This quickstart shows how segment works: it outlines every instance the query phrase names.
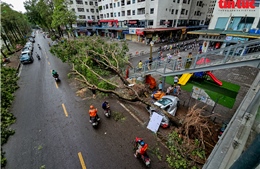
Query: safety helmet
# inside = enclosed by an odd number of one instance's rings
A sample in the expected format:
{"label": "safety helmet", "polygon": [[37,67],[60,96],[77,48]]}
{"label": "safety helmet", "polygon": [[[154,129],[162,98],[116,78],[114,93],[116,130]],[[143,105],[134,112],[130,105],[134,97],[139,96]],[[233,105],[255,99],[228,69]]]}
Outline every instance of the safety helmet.
{"label": "safety helmet", "polygon": [[142,140],[140,143],[141,146],[144,146],[145,144],[144,140],[143,142]]}
{"label": "safety helmet", "polygon": [[90,105],[90,109],[93,109],[95,107],[92,105]]}

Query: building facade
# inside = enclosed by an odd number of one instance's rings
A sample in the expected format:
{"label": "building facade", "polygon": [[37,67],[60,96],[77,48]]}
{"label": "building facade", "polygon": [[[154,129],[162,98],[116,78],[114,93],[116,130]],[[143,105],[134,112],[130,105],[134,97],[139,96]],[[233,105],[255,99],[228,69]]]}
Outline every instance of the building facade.
{"label": "building facade", "polygon": [[206,24],[210,24],[209,23],[213,15],[213,12],[216,4],[216,0],[210,0],[210,1],[208,9],[206,16]]}
{"label": "building facade", "polygon": [[73,11],[76,13],[77,19],[77,24],[74,26],[77,27],[82,27],[91,26],[95,24],[99,19],[99,12],[97,0],[69,0],[67,1],[69,2],[68,9]]}
{"label": "building facade", "polygon": [[209,46],[213,48],[217,48],[224,47],[245,41],[256,39],[260,39],[260,0],[249,0],[245,1],[237,0],[217,0],[215,6],[211,20],[209,25],[208,30],[200,31],[196,31],[188,32],[188,34],[195,34],[200,35],[200,39],[204,40],[204,51],[206,52]]}

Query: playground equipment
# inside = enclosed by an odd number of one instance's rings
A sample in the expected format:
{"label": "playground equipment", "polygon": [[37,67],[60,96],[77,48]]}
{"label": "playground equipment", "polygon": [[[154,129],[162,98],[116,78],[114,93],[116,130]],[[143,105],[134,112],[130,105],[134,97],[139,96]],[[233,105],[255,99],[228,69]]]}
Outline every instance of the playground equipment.
{"label": "playground equipment", "polygon": [[210,76],[213,81],[220,86],[222,86],[222,82],[218,79],[209,71],[205,72],[197,72],[193,74],[189,73],[185,74],[182,75],[178,83],[178,84],[183,85],[185,85],[191,77],[193,75],[198,78],[202,78],[206,75]]}
{"label": "playground equipment", "polygon": [[191,73],[187,73],[183,74],[179,80],[178,84],[183,85],[185,85],[193,74]]}

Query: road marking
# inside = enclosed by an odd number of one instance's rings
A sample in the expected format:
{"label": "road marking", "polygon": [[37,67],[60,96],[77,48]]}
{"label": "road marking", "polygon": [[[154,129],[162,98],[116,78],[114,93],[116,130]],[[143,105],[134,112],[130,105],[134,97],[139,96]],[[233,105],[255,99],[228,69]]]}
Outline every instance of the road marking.
{"label": "road marking", "polygon": [[50,62],[47,63],[50,65]]}
{"label": "road marking", "polygon": [[143,125],[144,123],[134,114],[127,108],[126,109],[125,105],[120,102],[119,103],[124,109],[130,113],[131,116],[132,114],[133,118],[134,118],[141,124]]}
{"label": "road marking", "polygon": [[56,82],[55,83],[57,89],[58,87],[58,86]]}
{"label": "road marking", "polygon": [[82,168],[83,169],[87,169],[82,155],[80,151],[78,154],[78,155]]}
{"label": "road marking", "polygon": [[68,114],[64,104],[62,104],[63,110],[66,117],[68,117]]}
{"label": "road marking", "polygon": [[18,77],[20,77],[23,65],[24,64],[21,64],[20,69],[18,75]]}

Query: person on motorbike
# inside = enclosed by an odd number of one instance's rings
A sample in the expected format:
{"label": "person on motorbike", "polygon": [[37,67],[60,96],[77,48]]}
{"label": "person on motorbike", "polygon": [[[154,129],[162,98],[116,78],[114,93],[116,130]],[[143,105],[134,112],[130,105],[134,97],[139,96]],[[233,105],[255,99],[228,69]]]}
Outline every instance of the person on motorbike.
{"label": "person on motorbike", "polygon": [[53,70],[52,71],[52,75],[54,78],[59,76],[58,75],[57,71]]}
{"label": "person on motorbike", "polygon": [[39,44],[37,44],[39,49],[41,50],[41,48]]}
{"label": "person on motorbike", "polygon": [[104,101],[102,105],[103,110],[106,111],[110,108],[109,107],[108,101]]}
{"label": "person on motorbike", "polygon": [[146,144],[143,140],[139,140],[137,143],[137,149],[134,155],[136,158],[138,154],[143,155],[145,154],[147,149],[148,149],[148,144]]}
{"label": "person on motorbike", "polygon": [[91,123],[91,118],[94,118],[92,117],[97,118],[97,120],[101,120],[100,119],[97,113],[97,108],[96,108],[92,105],[90,105],[89,116],[90,114],[90,121]]}

